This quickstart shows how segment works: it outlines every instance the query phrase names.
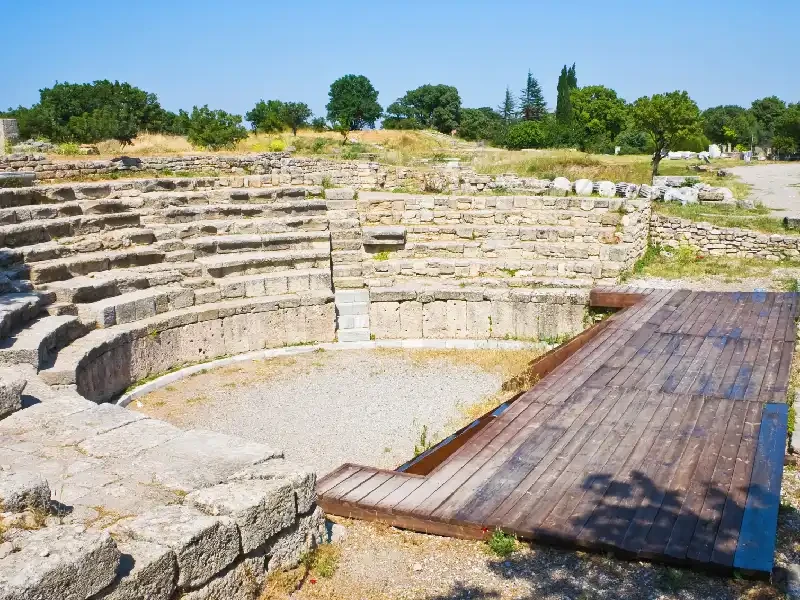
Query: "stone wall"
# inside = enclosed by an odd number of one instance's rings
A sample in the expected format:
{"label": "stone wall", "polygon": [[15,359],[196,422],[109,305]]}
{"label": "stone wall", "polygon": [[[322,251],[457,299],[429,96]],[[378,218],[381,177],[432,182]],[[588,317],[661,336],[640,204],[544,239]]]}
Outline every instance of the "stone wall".
{"label": "stone wall", "polygon": [[764,258],[770,260],[796,260],[800,253],[800,236],[763,233],[745,229],[718,227],[709,223],[698,222],[672,217],[666,217],[653,211],[650,220],[650,238],[653,243],[668,247],[692,247],[703,254],[719,256],[731,256],[751,258]]}
{"label": "stone wall", "polygon": [[0,119],[0,159],[5,151],[6,142],[14,144],[19,138],[19,132],[16,119]]}

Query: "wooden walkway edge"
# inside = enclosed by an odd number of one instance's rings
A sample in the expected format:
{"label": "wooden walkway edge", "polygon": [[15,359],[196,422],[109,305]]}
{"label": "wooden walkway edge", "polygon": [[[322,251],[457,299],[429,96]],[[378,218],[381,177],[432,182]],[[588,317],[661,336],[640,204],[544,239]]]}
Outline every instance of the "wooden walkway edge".
{"label": "wooden walkway edge", "polygon": [[496,527],[525,539],[574,548],[609,551],[621,556],[727,572],[737,569],[755,576],[768,576],[772,569],[787,426],[786,396],[800,304],[797,293],[726,293],[617,287],[591,290],[590,305],[622,310],[531,364],[540,381],[501,411],[494,411],[438,445],[401,472],[347,464],[318,481],[319,505],[329,514],[379,521],[419,532],[470,539],[485,539]]}

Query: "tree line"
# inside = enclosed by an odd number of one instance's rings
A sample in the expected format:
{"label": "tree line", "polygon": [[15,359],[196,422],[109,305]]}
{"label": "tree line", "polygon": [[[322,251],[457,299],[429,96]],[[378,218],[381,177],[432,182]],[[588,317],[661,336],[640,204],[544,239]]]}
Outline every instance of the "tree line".
{"label": "tree line", "polygon": [[628,103],[612,89],[601,85],[578,86],[576,65],[564,65],[558,78],[556,107],[550,111],[537,78],[529,71],[520,92],[516,94],[508,86],[498,107],[463,108],[456,86],[426,84],[407,92],[384,109],[378,102],[378,92],[364,75],[346,75],[331,83],[325,116],[314,116],[305,102],[260,99],[244,117],[204,106],[174,113],[161,107],[156,95],[122,82],[103,80],[85,84],[59,83],[41,90],[38,104],[10,109],[3,114],[17,119],[22,137],[45,138],[55,142],[91,143],[114,138],[127,145],[141,131],[186,135],[193,144],[214,149],[231,147],[248,135],[245,119],[254,132],[275,133],[309,127],[338,131],[346,141],[348,132],[374,126],[381,119],[385,129],[431,129],[512,149],[555,147],[572,147],[589,152],[612,153],[618,146],[622,153],[652,153],[655,170],[666,149],[703,150],[711,143],[731,144],[742,150],[758,144],[786,154],[800,151],[800,104],[788,104],[774,96],[755,100],[749,108],[730,105],[714,107],[701,112],[685,91],[657,94]]}

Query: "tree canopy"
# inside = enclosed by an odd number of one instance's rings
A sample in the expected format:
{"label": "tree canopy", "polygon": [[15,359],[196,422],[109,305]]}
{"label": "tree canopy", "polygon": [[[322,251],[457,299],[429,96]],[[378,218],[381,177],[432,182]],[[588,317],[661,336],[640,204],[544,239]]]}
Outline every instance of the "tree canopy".
{"label": "tree canopy", "polygon": [[329,101],[326,106],[329,121],[333,124],[346,125],[351,130],[359,130],[366,126],[374,127],[377,120],[382,114],[382,108],[377,101],[378,93],[366,76],[349,74],[338,79],[331,84],[329,92]]}
{"label": "tree canopy", "polygon": [[506,143],[509,148],[513,149],[536,148],[545,146],[546,135],[540,122],[538,121],[521,121],[514,124],[509,127],[506,135]]}
{"label": "tree canopy", "polygon": [[466,108],[461,110],[461,121],[458,130],[459,137],[468,140],[474,141],[481,140],[495,142],[501,141],[500,136],[500,132],[505,124],[501,115],[489,107],[475,108]]}
{"label": "tree canopy", "polygon": [[547,115],[547,106],[539,83],[529,70],[527,76],[526,85],[521,92],[519,100],[519,109],[520,117],[524,120],[541,120]]}
{"label": "tree canopy", "polygon": [[647,133],[650,137],[654,148],[652,163],[653,175],[657,175],[660,161],[668,150],[680,139],[695,135],[700,132],[700,112],[698,106],[685,91],[675,91],[668,93],[639,98],[631,107],[631,118],[636,128]]}
{"label": "tree canopy", "polygon": [[221,110],[212,110],[206,105],[199,108],[196,105],[188,116],[184,111],[180,111],[185,118],[187,126],[188,140],[193,144],[214,150],[234,147],[238,141],[247,137],[247,130],[242,125],[242,116],[234,115]]}
{"label": "tree canopy", "polygon": [[774,148],[781,153],[794,153],[800,151],[800,103],[789,104],[786,109],[777,119],[775,123]]}
{"label": "tree canopy", "polygon": [[253,108],[245,114],[245,119],[251,123],[252,130],[256,132],[267,133],[278,133],[285,130],[287,126],[284,120],[283,109],[284,111],[284,103],[279,100],[260,100]]}
{"label": "tree canopy", "polygon": [[458,91],[455,87],[446,85],[433,85],[427,84],[408,92],[386,108],[386,116],[383,121],[383,127],[387,129],[413,129],[432,128],[444,133],[448,133],[457,128],[460,120],[461,100]]}
{"label": "tree canopy", "polygon": [[734,145],[742,144],[749,147],[756,133],[756,121],[752,114],[743,107],[734,105],[724,105],[707,109],[702,113],[703,127],[704,134],[711,142],[721,144],[730,143]]}
{"label": "tree canopy", "polygon": [[626,102],[618,97],[615,91],[607,87],[596,85],[573,90],[570,97],[574,125],[579,136],[581,149],[605,152],[613,151],[614,140],[625,127],[628,118]]}
{"label": "tree canopy", "polygon": [[751,112],[756,122],[756,127],[758,139],[758,143],[763,146],[772,147],[777,123],[786,111],[787,107],[785,102],[776,96],[770,96],[752,102],[751,107]]}
{"label": "tree canopy", "polygon": [[558,80],[557,89],[557,95],[556,118],[562,123],[569,123],[572,119],[571,92],[578,87],[577,85],[576,66],[574,62],[570,68],[564,65]]}

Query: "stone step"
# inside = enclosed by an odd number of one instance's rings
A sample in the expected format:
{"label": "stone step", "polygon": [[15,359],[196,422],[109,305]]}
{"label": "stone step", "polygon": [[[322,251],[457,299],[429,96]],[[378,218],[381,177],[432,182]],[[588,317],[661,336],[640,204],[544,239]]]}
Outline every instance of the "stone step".
{"label": "stone step", "polygon": [[82,208],[78,202],[66,202],[55,204],[26,206],[6,208],[0,209],[0,225],[4,225],[17,224],[32,221],[45,220],[75,216],[83,214]]}
{"label": "stone step", "polygon": [[554,236],[558,238],[565,237],[572,232],[587,232],[591,235],[595,235],[599,231],[613,231],[621,220],[622,214],[614,212],[598,216],[596,221],[587,221],[579,226],[568,223],[562,224],[555,214],[552,222],[541,222],[533,224],[517,224],[513,225],[492,223],[488,224],[457,223],[453,224],[413,224],[405,225],[408,240],[424,240],[432,238],[436,240],[442,240],[449,239],[467,241],[485,238],[506,240],[510,237],[519,237],[525,241],[548,238]]}
{"label": "stone step", "polygon": [[[141,246],[153,244],[162,249],[155,241],[155,236],[153,230],[141,228],[126,228],[102,233],[71,237],[64,240],[46,242],[14,248],[4,249],[0,255],[0,263],[4,266],[20,263],[31,263],[75,256],[80,254],[100,251],[104,250],[111,251],[134,246]],[[184,247],[180,242],[175,241],[172,246]]]}
{"label": "stone step", "polygon": [[100,271],[159,263],[164,261],[165,253],[154,249],[145,247],[119,251],[87,253],[63,259],[57,259],[38,262],[27,265],[30,280],[36,284],[53,282]]}
{"label": "stone step", "polygon": [[367,327],[365,328],[341,329],[337,331],[337,340],[340,342],[348,342],[369,341],[371,337],[370,329]]}
{"label": "stone step", "polygon": [[275,250],[308,249],[326,250],[330,248],[330,237],[328,232],[288,232],[284,233],[256,234],[222,235],[208,236],[193,238],[185,241],[186,247],[194,250],[197,256],[256,250]]}
{"label": "stone step", "polygon": [[[129,343],[133,339],[156,335],[162,331],[199,322],[238,315],[264,312],[287,308],[307,307],[332,303],[333,295],[329,290],[298,295],[276,296],[230,300],[168,311],[143,320],[94,330],[61,350],[52,365],[40,371],[40,377],[49,385],[66,385],[75,384],[81,365],[85,365],[87,361],[122,344]],[[285,334],[276,335],[277,346],[292,342],[290,327],[287,323]],[[187,358],[176,354],[172,360],[176,365]],[[124,374],[115,373],[108,375],[116,380],[125,378]],[[107,389],[113,386],[102,384],[100,388]],[[242,345],[247,345],[247,339],[241,339]]]}
{"label": "stone step", "polygon": [[142,225],[154,227],[158,240],[175,239],[185,240],[191,238],[213,235],[270,234],[298,231],[328,231],[328,217],[324,216],[294,216],[274,218],[216,219],[197,220],[185,223],[163,223],[155,221],[150,215],[142,218]]}
{"label": "stone step", "polygon": [[155,265],[106,271],[59,281],[51,282],[42,286],[43,289],[50,291],[58,302],[73,303],[90,303],[140,289],[180,283],[186,278],[196,277],[200,275],[201,267],[194,263],[161,263]]}
{"label": "stone step", "polygon": [[295,269],[271,273],[240,276],[232,276],[213,279],[215,291],[223,298],[250,297],[280,295],[310,291],[330,291],[332,287],[330,270],[325,268],[317,269]]}
{"label": "stone step", "polygon": [[446,279],[439,277],[408,276],[376,274],[365,279],[366,284],[371,288],[378,287],[394,287],[421,286],[433,289],[439,287],[447,286],[447,282],[466,288],[512,289],[565,288],[592,288],[598,281],[588,277],[542,276],[486,277],[469,277]]}
{"label": "stone step", "polygon": [[0,341],[0,362],[10,364],[24,363],[34,366],[37,370],[47,365],[52,353],[69,344],[76,339],[85,335],[90,328],[81,323],[77,317],[68,315],[62,316],[45,316],[27,325],[17,333]]}
{"label": "stone step", "polygon": [[15,328],[39,316],[45,306],[49,304],[55,299],[52,292],[37,292],[35,293],[16,293],[4,294],[0,296],[0,337],[5,337]]}
{"label": "stone step", "polygon": [[[624,268],[624,263],[615,261],[599,261],[595,259],[550,258],[534,259],[500,258],[448,258],[429,257],[417,259],[406,258],[366,261],[360,264],[364,277],[396,276],[465,277],[477,277],[482,276],[514,278],[518,276],[577,277],[606,277],[617,276]],[[344,265],[352,270],[355,265]]]}
{"label": "stone step", "polygon": [[257,217],[270,217],[277,218],[292,215],[323,215],[327,212],[324,200],[299,200],[297,201],[280,201],[269,204],[228,204],[196,205],[166,208],[158,215],[152,215],[151,220],[166,223],[185,223],[198,220]]}
{"label": "stone step", "polygon": [[[387,256],[391,259],[423,260],[440,258],[455,259],[519,260],[523,261],[534,260],[609,260],[621,262],[626,259],[628,249],[624,246],[611,242],[612,238],[567,239],[559,241],[510,241],[499,242],[495,240],[468,242],[447,241],[425,242],[409,242],[401,249],[392,250]],[[385,256],[371,252],[367,257]]]}
{"label": "stone step", "polygon": [[242,275],[264,273],[295,269],[325,268],[329,265],[330,251],[314,250],[298,250],[296,251],[276,251],[244,252],[236,254],[226,254],[197,258],[195,262],[202,266],[204,274],[217,278],[233,275]]}
{"label": "stone step", "polygon": [[176,285],[171,286],[160,286],[127,292],[94,302],[77,305],[79,317],[82,323],[102,328],[106,328],[119,324],[124,324],[152,317],[165,312],[185,308],[195,304],[195,291]]}
{"label": "stone step", "polygon": [[136,227],[140,226],[140,218],[139,213],[131,213],[89,216],[84,215],[0,226],[0,246],[11,247],[26,246],[53,240],[117,229]]}

